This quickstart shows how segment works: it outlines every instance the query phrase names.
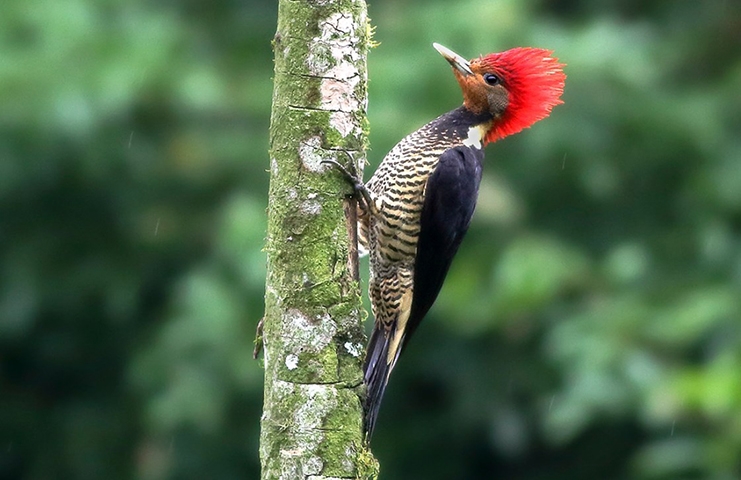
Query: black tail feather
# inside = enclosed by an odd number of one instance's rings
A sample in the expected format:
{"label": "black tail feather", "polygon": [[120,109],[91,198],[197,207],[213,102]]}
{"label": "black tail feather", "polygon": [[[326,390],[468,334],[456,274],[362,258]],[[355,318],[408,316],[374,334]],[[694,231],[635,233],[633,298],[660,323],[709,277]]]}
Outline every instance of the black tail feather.
{"label": "black tail feather", "polygon": [[392,336],[376,325],[369,342],[364,365],[364,375],[367,391],[364,406],[364,430],[366,441],[370,441],[375,425],[378,413],[391,370],[395,361],[389,363],[388,355]]}

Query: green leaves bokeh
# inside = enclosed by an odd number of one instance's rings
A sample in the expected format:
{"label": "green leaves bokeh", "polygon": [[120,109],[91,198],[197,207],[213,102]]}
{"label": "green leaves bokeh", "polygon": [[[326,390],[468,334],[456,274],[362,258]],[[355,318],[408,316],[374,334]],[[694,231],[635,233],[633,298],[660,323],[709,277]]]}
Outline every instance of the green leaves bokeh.
{"label": "green leaves bokeh", "polygon": [[[380,45],[369,54],[371,170],[400,137],[460,103],[460,94],[447,65],[430,46],[434,40],[470,57],[519,45],[550,47],[567,66],[566,102],[535,127],[489,147],[478,210],[440,298],[411,343],[391,380],[373,444],[385,479],[733,479],[741,476],[741,136],[741,8],[734,2],[500,1],[428,2],[409,0],[371,2],[370,12]],[[276,5],[270,1],[8,0],[0,22],[0,478],[258,478],[257,442],[262,396],[262,370],[251,358],[254,327],[262,314],[268,131]]]}

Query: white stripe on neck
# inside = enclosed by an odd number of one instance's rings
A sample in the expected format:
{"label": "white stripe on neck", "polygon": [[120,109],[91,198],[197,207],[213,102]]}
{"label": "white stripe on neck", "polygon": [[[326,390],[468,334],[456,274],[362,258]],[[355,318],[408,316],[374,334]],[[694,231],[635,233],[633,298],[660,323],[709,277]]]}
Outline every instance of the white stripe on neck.
{"label": "white stripe on neck", "polygon": [[463,141],[463,145],[474,148],[478,149],[482,149],[482,142],[484,134],[483,129],[481,125],[477,125],[469,128],[467,138]]}

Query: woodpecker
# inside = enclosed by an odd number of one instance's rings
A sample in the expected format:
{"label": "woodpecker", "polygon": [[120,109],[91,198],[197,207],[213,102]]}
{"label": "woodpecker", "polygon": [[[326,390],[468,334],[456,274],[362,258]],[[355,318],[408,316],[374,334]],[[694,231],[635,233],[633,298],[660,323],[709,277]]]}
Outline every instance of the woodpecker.
{"label": "woodpecker", "polygon": [[463,94],[463,105],[435,119],[401,140],[385,157],[370,180],[365,184],[337,164],[359,194],[358,221],[359,250],[370,255],[369,295],[375,320],[364,363],[364,378],[367,390],[364,408],[364,425],[365,437],[368,442],[373,432],[384,391],[401,352],[437,297],[452,261],[469,226],[476,203],[481,176],[485,145],[516,133],[549,115],[553,107],[560,104],[565,80],[563,65],[548,50],[522,47],[483,56],[469,61],[446,47],[435,43],[434,47],[450,64]]}

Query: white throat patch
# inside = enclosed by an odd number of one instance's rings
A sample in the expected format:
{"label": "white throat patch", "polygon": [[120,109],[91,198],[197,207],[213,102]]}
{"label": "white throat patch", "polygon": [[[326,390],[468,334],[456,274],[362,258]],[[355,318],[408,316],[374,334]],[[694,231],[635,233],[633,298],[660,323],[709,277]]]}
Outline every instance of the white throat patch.
{"label": "white throat patch", "polygon": [[478,149],[482,149],[482,142],[484,134],[482,126],[475,126],[469,128],[467,138],[463,141],[463,145],[474,148]]}

